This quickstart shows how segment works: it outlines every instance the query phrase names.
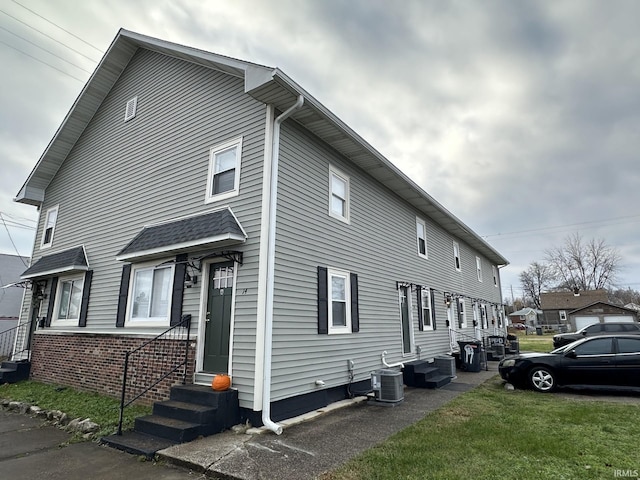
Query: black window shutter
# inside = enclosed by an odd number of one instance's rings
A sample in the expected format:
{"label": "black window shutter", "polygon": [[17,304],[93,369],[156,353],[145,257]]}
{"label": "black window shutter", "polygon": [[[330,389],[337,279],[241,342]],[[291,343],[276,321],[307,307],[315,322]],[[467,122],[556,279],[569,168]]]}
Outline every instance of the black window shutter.
{"label": "black window shutter", "polygon": [[176,264],[174,270],[174,275],[171,306],[170,317],[170,326],[174,326],[182,323],[182,313],[183,299],[184,285],[186,270],[187,254],[181,254],[176,256]]}
{"label": "black window shutter", "polygon": [[317,267],[318,287],[317,285],[318,291],[317,303],[318,311],[318,334],[328,334],[328,299],[327,268],[319,266]]}
{"label": "black window shutter", "polygon": [[131,272],[132,264],[125,264],[122,268],[122,272],[120,286],[118,301],[116,323],[116,327],[124,327],[126,314],[127,302]]}
{"label": "black window shutter", "polygon": [[418,286],[416,290],[417,294],[418,319],[419,331],[424,331],[423,307],[422,302],[422,287]]}
{"label": "black window shutter", "polygon": [[434,293],[435,295],[434,289],[430,289],[431,309],[430,308],[432,319],[432,326],[433,330],[436,330],[436,319],[435,302]]}
{"label": "black window shutter", "polygon": [[88,270],[85,274],[83,286],[81,306],[80,311],[79,322],[78,327],[85,327],[87,320],[88,305],[91,285],[93,272],[92,270]]}
{"label": "black window shutter", "polygon": [[45,327],[50,327],[53,314],[54,314],[56,293],[58,281],[58,277],[51,277],[51,286],[49,296],[49,300],[46,318],[45,319]]}
{"label": "black window shutter", "polygon": [[359,332],[359,325],[358,284],[358,279],[357,274],[351,272],[350,276],[351,310],[351,326],[352,332]]}

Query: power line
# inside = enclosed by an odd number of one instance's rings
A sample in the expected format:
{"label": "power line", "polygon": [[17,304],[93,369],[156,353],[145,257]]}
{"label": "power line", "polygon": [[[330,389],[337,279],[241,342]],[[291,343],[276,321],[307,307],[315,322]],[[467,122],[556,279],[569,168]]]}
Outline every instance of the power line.
{"label": "power line", "polygon": [[10,34],[15,36],[30,44],[34,45],[35,47],[40,49],[61,60],[87,73],[91,74],[92,72],[81,67],[71,62],[51,51],[46,49],[27,39],[1,26],[0,25],[0,29],[4,30]]}
{"label": "power line", "polygon": [[6,46],[15,50],[27,56],[56,70],[61,73],[70,77],[82,83],[85,83],[85,80],[80,79],[42,60],[21,50],[16,47],[9,44],[1,40],[0,42]]}
{"label": "power line", "polygon": [[87,45],[91,47],[103,55],[104,51],[76,35],[57,24],[34,11],[18,2],[15,0],[11,0],[16,4],[49,23],[50,24],[58,28],[68,34]]}
{"label": "power line", "polygon": [[65,47],[83,57],[93,62],[93,63],[97,63],[97,60],[94,59],[67,45],[62,42],[43,32],[23,21],[4,11],[0,9],[0,13],[2,13],[8,16],[14,20],[39,33],[44,36]]}
{"label": "power line", "polygon": [[15,251],[20,258],[21,261],[25,267],[28,267],[27,263],[24,260],[18,250],[14,242],[8,227],[2,214],[0,212],[0,220],[3,224],[7,232],[10,241]]}
{"label": "power line", "polygon": [[482,237],[485,238],[512,235],[518,235],[527,233],[531,233],[561,228],[565,228],[585,225],[603,223],[607,223],[612,221],[629,219],[636,218],[640,219],[640,215],[630,215],[628,216],[616,217],[608,219],[599,220],[560,225],[555,226],[543,227],[532,229],[510,232],[485,235]]}

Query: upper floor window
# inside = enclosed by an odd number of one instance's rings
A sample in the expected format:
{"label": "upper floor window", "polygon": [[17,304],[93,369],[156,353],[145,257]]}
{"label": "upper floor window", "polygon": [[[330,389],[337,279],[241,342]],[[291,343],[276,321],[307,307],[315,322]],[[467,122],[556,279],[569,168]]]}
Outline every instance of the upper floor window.
{"label": "upper floor window", "polygon": [[456,271],[461,271],[460,249],[460,248],[458,243],[454,241],[453,244],[454,264]]}
{"label": "upper floor window", "polygon": [[559,313],[559,317],[561,321],[566,321],[567,319],[567,315],[565,310],[560,310]]}
{"label": "upper floor window", "polygon": [[210,152],[210,159],[208,175],[206,202],[211,202],[231,197],[237,195],[239,191],[239,186],[242,146],[242,137],[241,137],[212,148]]}
{"label": "upper floor window", "polygon": [[482,275],[482,271],[481,258],[477,256],[476,255],[476,260],[477,278],[479,282],[482,282],[483,280]]}
{"label": "upper floor window", "polygon": [[133,322],[141,321],[148,322],[156,322],[163,325],[168,322],[171,296],[171,288],[173,280],[173,268],[170,264],[160,266],[142,266],[134,269],[133,276],[130,299],[130,312],[129,319]]}
{"label": "upper floor window", "polygon": [[60,278],[58,282],[57,292],[55,304],[55,313],[53,319],[53,324],[66,324],[77,325],[80,315],[83,289],[84,275]]}
{"label": "upper floor window", "polygon": [[350,182],[349,177],[332,167],[330,167],[330,204],[329,209],[330,215],[343,221],[348,223],[349,221],[350,199]]}
{"label": "upper floor window", "polygon": [[417,243],[418,255],[427,259],[426,227],[426,224],[422,219],[417,218],[416,223]]}
{"label": "upper floor window", "polygon": [[498,277],[497,270],[496,266],[492,266],[493,283],[496,288],[498,285]]}
{"label": "upper floor window", "polygon": [[42,239],[41,248],[50,247],[52,243],[56,224],[58,212],[58,206],[48,209],[46,214]]}

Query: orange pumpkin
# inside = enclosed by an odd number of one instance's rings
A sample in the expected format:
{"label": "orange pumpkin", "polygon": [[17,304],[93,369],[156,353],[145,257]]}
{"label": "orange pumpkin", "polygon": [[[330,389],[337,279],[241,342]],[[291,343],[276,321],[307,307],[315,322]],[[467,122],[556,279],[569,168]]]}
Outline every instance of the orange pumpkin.
{"label": "orange pumpkin", "polygon": [[229,389],[231,385],[231,377],[226,374],[216,374],[213,379],[211,386],[214,391],[224,391]]}

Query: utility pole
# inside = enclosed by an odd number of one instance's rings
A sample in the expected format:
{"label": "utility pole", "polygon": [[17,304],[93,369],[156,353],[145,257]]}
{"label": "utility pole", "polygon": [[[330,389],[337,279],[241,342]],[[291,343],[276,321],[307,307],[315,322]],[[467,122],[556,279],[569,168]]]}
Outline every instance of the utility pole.
{"label": "utility pole", "polygon": [[512,301],[512,306],[513,304],[515,309],[515,302],[513,290],[513,286],[512,284],[510,285]]}

